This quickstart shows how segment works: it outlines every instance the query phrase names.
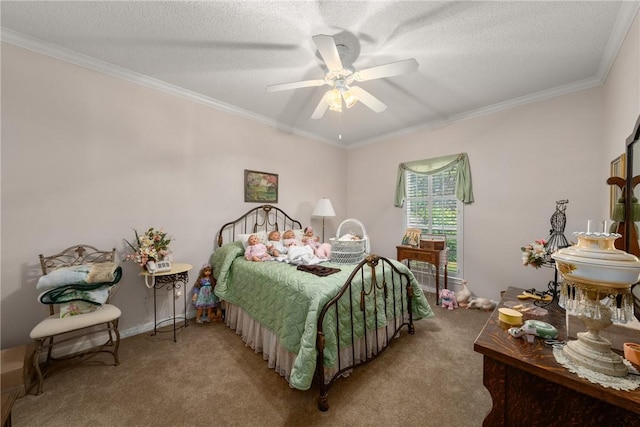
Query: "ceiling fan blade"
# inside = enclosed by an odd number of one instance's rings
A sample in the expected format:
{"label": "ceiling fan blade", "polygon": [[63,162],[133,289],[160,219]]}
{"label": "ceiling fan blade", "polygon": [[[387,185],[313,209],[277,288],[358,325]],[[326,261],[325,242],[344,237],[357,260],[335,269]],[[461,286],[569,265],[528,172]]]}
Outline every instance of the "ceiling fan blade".
{"label": "ceiling fan blade", "polygon": [[354,75],[355,81],[364,81],[381,78],[389,77],[397,75],[409,73],[417,70],[418,64],[414,58],[386,64],[366,69],[358,71]]}
{"label": "ceiling fan blade", "polygon": [[387,106],[368,92],[363,89],[359,87],[352,86],[348,89],[358,98],[358,100],[371,109],[375,112],[379,113],[385,110]]}
{"label": "ceiling fan blade", "polygon": [[268,92],[274,92],[307,87],[320,86],[327,83],[325,80],[307,80],[295,82],[270,85],[266,88]]}
{"label": "ceiling fan blade", "polygon": [[326,35],[317,35],[312,37],[313,40],[329,71],[334,71],[344,69],[333,37]]}
{"label": "ceiling fan blade", "polygon": [[322,118],[329,106],[325,99],[326,94],[321,98],[320,102],[314,111],[314,112],[311,117],[311,119],[318,119]]}

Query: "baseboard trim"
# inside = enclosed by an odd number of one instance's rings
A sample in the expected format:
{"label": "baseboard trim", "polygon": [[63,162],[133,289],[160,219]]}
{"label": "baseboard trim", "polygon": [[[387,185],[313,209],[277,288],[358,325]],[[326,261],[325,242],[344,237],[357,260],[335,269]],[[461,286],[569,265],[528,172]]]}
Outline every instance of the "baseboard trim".
{"label": "baseboard trim", "polygon": [[[52,354],[55,357],[62,357],[83,351],[95,347],[102,345],[108,338],[107,332],[102,333],[97,333],[92,336],[80,337],[75,341],[66,343],[58,346],[54,346]],[[120,331],[120,337],[121,339],[145,333],[151,333],[154,329],[154,322],[148,322],[144,324],[138,325]],[[195,310],[187,310],[187,319],[194,319],[196,314]],[[39,362],[42,363],[46,361],[46,351],[39,355]],[[170,321],[171,317],[158,320],[158,323],[166,323]]]}

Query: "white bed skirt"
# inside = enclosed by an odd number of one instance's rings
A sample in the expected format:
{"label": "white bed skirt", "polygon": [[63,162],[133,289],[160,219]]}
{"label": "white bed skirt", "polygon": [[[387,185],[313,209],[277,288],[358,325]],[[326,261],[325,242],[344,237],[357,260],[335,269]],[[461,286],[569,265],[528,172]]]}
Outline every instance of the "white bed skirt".
{"label": "white bed skirt", "polygon": [[[289,382],[290,374],[297,354],[289,352],[280,345],[277,336],[271,331],[254,319],[238,306],[225,301],[225,321],[226,325],[240,335],[247,346],[251,348],[257,353],[262,352],[264,360],[268,362],[268,367],[275,370]],[[377,330],[378,342],[376,342],[374,331],[369,331],[366,346],[364,338],[358,340],[354,346],[355,352],[353,352],[351,347],[345,348],[340,351],[341,367],[350,366],[364,361],[374,356],[377,352],[377,344],[381,349],[388,345],[386,329],[384,327]],[[337,366],[332,368],[325,367],[325,383],[329,382],[338,370]],[[398,317],[395,325],[400,325],[401,321]],[[348,376],[350,369],[340,376]],[[354,354],[356,359],[354,364]]]}
{"label": "white bed skirt", "polygon": [[267,361],[269,368],[273,369],[289,381],[290,374],[296,355],[285,350],[279,343],[278,339],[275,334],[263,326],[249,315],[240,307],[225,301],[226,308],[225,313],[225,321],[226,325],[240,335],[247,346],[251,348],[257,353],[263,352],[263,359]]}

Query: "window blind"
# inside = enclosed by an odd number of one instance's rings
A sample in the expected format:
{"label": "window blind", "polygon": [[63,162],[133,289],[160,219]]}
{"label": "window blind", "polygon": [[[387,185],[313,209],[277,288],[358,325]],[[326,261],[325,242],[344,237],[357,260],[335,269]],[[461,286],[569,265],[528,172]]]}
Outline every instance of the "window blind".
{"label": "window blind", "polygon": [[446,236],[449,258],[448,270],[451,275],[457,275],[459,270],[458,249],[461,245],[462,239],[461,221],[462,215],[462,204],[456,197],[457,164],[454,163],[451,167],[437,173],[428,175],[414,173],[410,171],[405,171],[406,194],[404,207],[406,228],[420,228],[423,234],[430,234]]}

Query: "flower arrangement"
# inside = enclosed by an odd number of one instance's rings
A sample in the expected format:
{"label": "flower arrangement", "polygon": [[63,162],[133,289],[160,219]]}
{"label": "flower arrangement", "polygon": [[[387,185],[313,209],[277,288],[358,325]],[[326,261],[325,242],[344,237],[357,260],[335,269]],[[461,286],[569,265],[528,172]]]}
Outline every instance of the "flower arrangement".
{"label": "flower arrangement", "polygon": [[161,229],[157,230],[152,227],[141,235],[134,229],[136,246],[125,239],[125,241],[134,253],[127,254],[125,259],[128,261],[133,261],[137,263],[142,267],[146,266],[147,262],[152,261],[161,260],[171,253],[168,246],[171,241],[171,237],[167,237],[167,233]]}
{"label": "flower arrangement", "polygon": [[546,242],[543,238],[535,241],[527,246],[521,247],[522,254],[522,258],[523,266],[530,265],[537,269],[541,267],[548,259],[549,253],[546,247],[545,248]]}

